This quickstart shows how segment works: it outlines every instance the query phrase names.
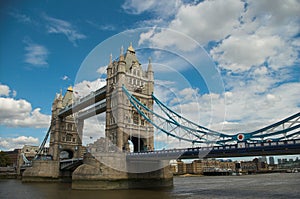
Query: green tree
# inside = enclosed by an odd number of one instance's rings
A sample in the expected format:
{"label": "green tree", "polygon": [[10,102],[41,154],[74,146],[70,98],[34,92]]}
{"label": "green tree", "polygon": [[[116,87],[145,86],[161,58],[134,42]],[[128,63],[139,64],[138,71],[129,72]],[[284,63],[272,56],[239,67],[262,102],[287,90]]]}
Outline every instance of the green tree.
{"label": "green tree", "polygon": [[7,155],[8,154],[4,154],[6,153],[2,151],[0,153],[0,166],[2,167],[6,167],[9,163],[9,159]]}

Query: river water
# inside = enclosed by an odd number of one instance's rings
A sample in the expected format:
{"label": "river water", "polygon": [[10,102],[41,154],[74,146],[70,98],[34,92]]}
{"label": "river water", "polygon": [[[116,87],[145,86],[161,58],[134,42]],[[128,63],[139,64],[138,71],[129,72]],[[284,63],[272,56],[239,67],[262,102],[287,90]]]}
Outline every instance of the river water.
{"label": "river water", "polygon": [[72,190],[70,183],[23,183],[19,180],[0,179],[0,199],[67,199],[91,199],[89,198],[108,199],[166,199],[173,198],[177,199],[212,198],[278,198],[286,199],[289,198],[300,198],[300,173],[274,173],[272,174],[249,175],[241,176],[204,176],[198,177],[194,176],[186,177],[174,177],[174,187],[166,189],[142,190],[115,190],[101,191],[103,190],[92,191]]}

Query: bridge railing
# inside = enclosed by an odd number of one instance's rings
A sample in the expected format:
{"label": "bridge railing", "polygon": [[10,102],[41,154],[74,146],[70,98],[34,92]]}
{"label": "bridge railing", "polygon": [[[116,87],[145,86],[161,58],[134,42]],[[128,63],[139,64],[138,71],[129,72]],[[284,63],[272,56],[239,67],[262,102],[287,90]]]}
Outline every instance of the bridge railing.
{"label": "bridge railing", "polygon": [[290,140],[273,142],[253,143],[247,143],[242,147],[238,146],[238,144],[228,145],[223,146],[203,147],[188,148],[176,149],[172,149],[152,151],[136,152],[132,152],[126,154],[128,155],[136,156],[138,155],[153,154],[157,154],[176,153],[180,153],[196,151],[201,151],[220,150],[233,149],[242,148],[262,147],[268,146],[272,146],[289,145],[300,144],[300,139],[295,139],[297,140]]}

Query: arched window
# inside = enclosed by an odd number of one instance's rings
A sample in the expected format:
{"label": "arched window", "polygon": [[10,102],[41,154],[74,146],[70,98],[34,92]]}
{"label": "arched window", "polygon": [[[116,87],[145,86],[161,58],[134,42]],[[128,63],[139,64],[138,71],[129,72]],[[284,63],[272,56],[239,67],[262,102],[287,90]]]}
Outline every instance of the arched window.
{"label": "arched window", "polygon": [[68,130],[72,131],[73,129],[73,125],[72,124],[68,124],[67,129]]}
{"label": "arched window", "polygon": [[137,125],[139,124],[139,117],[137,112],[134,112],[133,115],[133,123]]}
{"label": "arched window", "polygon": [[68,142],[72,141],[72,134],[67,134],[66,137],[66,141]]}

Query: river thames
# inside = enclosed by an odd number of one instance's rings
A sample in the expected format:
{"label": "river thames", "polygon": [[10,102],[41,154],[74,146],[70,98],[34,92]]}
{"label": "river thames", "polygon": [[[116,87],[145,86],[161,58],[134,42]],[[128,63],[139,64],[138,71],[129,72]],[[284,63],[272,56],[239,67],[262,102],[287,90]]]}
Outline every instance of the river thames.
{"label": "river thames", "polygon": [[71,183],[23,183],[19,180],[10,179],[0,179],[0,199],[7,199],[64,199],[87,199],[91,198],[108,199],[161,199],[176,198],[174,199],[223,198],[280,198],[284,199],[289,198],[300,198],[300,173],[274,173],[272,174],[249,175],[239,176],[200,176],[174,177],[174,184],[173,188],[163,189],[145,190],[141,189],[137,190],[109,190],[103,191],[101,190],[93,191],[71,190]]}

